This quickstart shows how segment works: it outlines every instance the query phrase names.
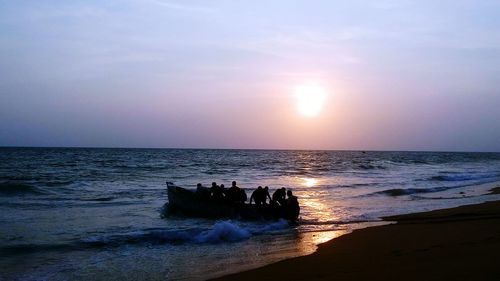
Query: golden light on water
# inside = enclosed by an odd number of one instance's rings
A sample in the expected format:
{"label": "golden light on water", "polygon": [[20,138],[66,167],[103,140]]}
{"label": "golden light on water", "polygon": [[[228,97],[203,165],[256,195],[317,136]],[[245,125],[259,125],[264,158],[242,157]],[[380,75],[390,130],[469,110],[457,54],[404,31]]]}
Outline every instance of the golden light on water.
{"label": "golden light on water", "polygon": [[311,239],[313,243],[318,244],[320,244],[328,241],[348,233],[349,231],[345,229],[340,230],[330,231],[315,232],[312,237]]}
{"label": "golden light on water", "polygon": [[298,249],[301,255],[307,255],[315,252],[319,244],[324,243],[338,237],[346,234],[350,232],[350,230],[344,229],[338,230],[323,231],[313,232],[308,232],[301,234],[300,241],[299,239]]}
{"label": "golden light on water", "polygon": [[309,210],[310,213],[314,214],[314,219],[320,222],[337,221],[342,219],[338,216],[338,214],[333,213],[331,209],[319,199],[315,198],[306,198],[306,196],[303,196],[301,201],[301,205],[305,209]]}
{"label": "golden light on water", "polygon": [[295,96],[298,110],[303,116],[309,117],[313,117],[318,115],[321,111],[323,107],[326,97],[326,90],[322,86],[317,83],[309,82],[310,83],[305,83],[296,87],[294,91]]}
{"label": "golden light on water", "polygon": [[318,181],[317,179],[311,178],[301,178],[303,181],[303,185],[307,187],[312,187],[316,185],[317,185]]}
{"label": "golden light on water", "polygon": [[[303,233],[301,238],[300,249],[304,254],[308,254],[314,252],[319,244],[326,242],[332,239],[348,233],[350,229],[323,230],[321,224],[322,223],[327,223],[340,220],[340,217],[331,210],[327,205],[317,198],[317,191],[311,190],[303,194],[301,202],[304,209],[308,209],[310,213],[314,214],[313,219],[319,223],[318,228],[312,227],[311,232]],[[319,231],[314,231],[315,228]]]}

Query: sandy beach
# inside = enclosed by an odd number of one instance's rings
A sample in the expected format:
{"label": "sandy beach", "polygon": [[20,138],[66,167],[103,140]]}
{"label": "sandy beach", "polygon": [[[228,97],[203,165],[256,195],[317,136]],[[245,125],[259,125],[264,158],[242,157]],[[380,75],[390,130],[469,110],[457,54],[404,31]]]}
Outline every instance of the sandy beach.
{"label": "sandy beach", "polygon": [[[320,245],[317,251],[310,255],[286,260],[256,269],[222,277],[214,280],[500,280],[500,201],[464,206],[455,208],[383,218],[398,223],[362,229]],[[491,190],[491,194],[499,194],[500,186]]]}

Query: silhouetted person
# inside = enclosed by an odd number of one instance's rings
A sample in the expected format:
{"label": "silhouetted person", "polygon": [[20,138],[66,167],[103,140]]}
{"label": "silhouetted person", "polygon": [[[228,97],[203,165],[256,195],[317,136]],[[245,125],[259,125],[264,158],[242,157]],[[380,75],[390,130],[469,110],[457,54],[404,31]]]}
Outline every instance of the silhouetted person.
{"label": "silhouetted person", "polygon": [[236,181],[234,181],[233,180],[232,185],[226,192],[226,197],[230,203],[242,203],[246,201],[246,193],[236,185]]}
{"label": "silhouetted person", "polygon": [[265,204],[266,206],[266,202],[267,198],[269,198],[269,202],[270,204],[272,200],[270,195],[269,192],[269,187],[267,186],[265,186],[263,190],[262,197],[264,206]]}
{"label": "silhouetted person", "polygon": [[197,184],[196,194],[201,198],[205,200],[208,200],[210,197],[210,190],[206,187],[202,186],[202,184],[200,183]]}
{"label": "silhouetted person", "polygon": [[246,202],[247,198],[247,195],[244,189],[240,188],[237,186],[236,185],[236,181],[233,181],[232,184],[234,186],[238,189],[238,191],[237,195],[238,199],[237,201],[242,203]]}
{"label": "silhouetted person", "polygon": [[261,187],[263,186],[259,186],[252,194],[250,200],[250,205],[252,201],[255,201],[255,204],[258,205],[266,205],[266,201],[268,197],[271,201],[271,198],[269,194],[269,189],[267,186],[264,188]]}
{"label": "silhouetted person", "polygon": [[272,201],[274,205],[284,206],[286,201],[286,191],[285,187],[281,187],[283,188],[278,189],[273,193],[272,197]]}
{"label": "silhouetted person", "polygon": [[244,189],[240,188],[239,193],[239,201],[243,203],[246,202],[247,198],[247,195]]}
{"label": "silhouetted person", "polygon": [[213,182],[211,187],[210,190],[211,199],[215,201],[219,201],[219,202],[224,200],[224,196],[223,191],[220,186],[217,185],[216,182]]}
{"label": "silhouetted person", "polygon": [[[264,203],[265,199],[264,188],[263,190],[262,186],[258,186],[258,188],[252,192],[252,194],[250,198],[250,205],[254,200],[256,205],[261,205]],[[264,201],[263,199],[264,197]]]}
{"label": "silhouetted person", "polygon": [[297,220],[300,212],[300,207],[298,201],[298,197],[294,196],[291,190],[288,190],[287,193],[288,198],[287,198],[285,206],[285,210],[286,218],[292,220]]}
{"label": "silhouetted person", "polygon": [[221,183],[220,188],[220,189],[224,197],[226,197],[226,191],[227,191],[223,183],[222,185]]}

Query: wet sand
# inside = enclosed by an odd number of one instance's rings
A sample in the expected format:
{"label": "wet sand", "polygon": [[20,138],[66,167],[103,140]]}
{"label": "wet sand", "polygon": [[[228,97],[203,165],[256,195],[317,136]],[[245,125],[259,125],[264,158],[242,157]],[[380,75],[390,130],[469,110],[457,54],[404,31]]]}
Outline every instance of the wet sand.
{"label": "wet sand", "polygon": [[[215,280],[382,280],[500,280],[500,200],[474,205],[469,205],[456,208],[384,218],[386,220],[398,222],[393,224],[362,229],[320,245],[317,251],[310,255],[286,260],[260,268],[223,277]],[[500,187],[490,190],[496,193],[500,192]]]}

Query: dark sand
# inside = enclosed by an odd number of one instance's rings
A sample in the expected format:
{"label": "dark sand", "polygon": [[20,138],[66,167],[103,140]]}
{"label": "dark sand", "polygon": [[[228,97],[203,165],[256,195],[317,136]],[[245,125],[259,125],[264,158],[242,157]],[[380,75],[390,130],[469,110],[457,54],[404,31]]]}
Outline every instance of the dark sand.
{"label": "dark sand", "polygon": [[[500,280],[500,201],[495,201],[449,209],[384,218],[399,223],[362,229],[320,245],[317,251],[310,255],[286,260],[256,269],[223,277],[216,280],[383,280]],[[500,193],[500,188],[495,189]]]}

